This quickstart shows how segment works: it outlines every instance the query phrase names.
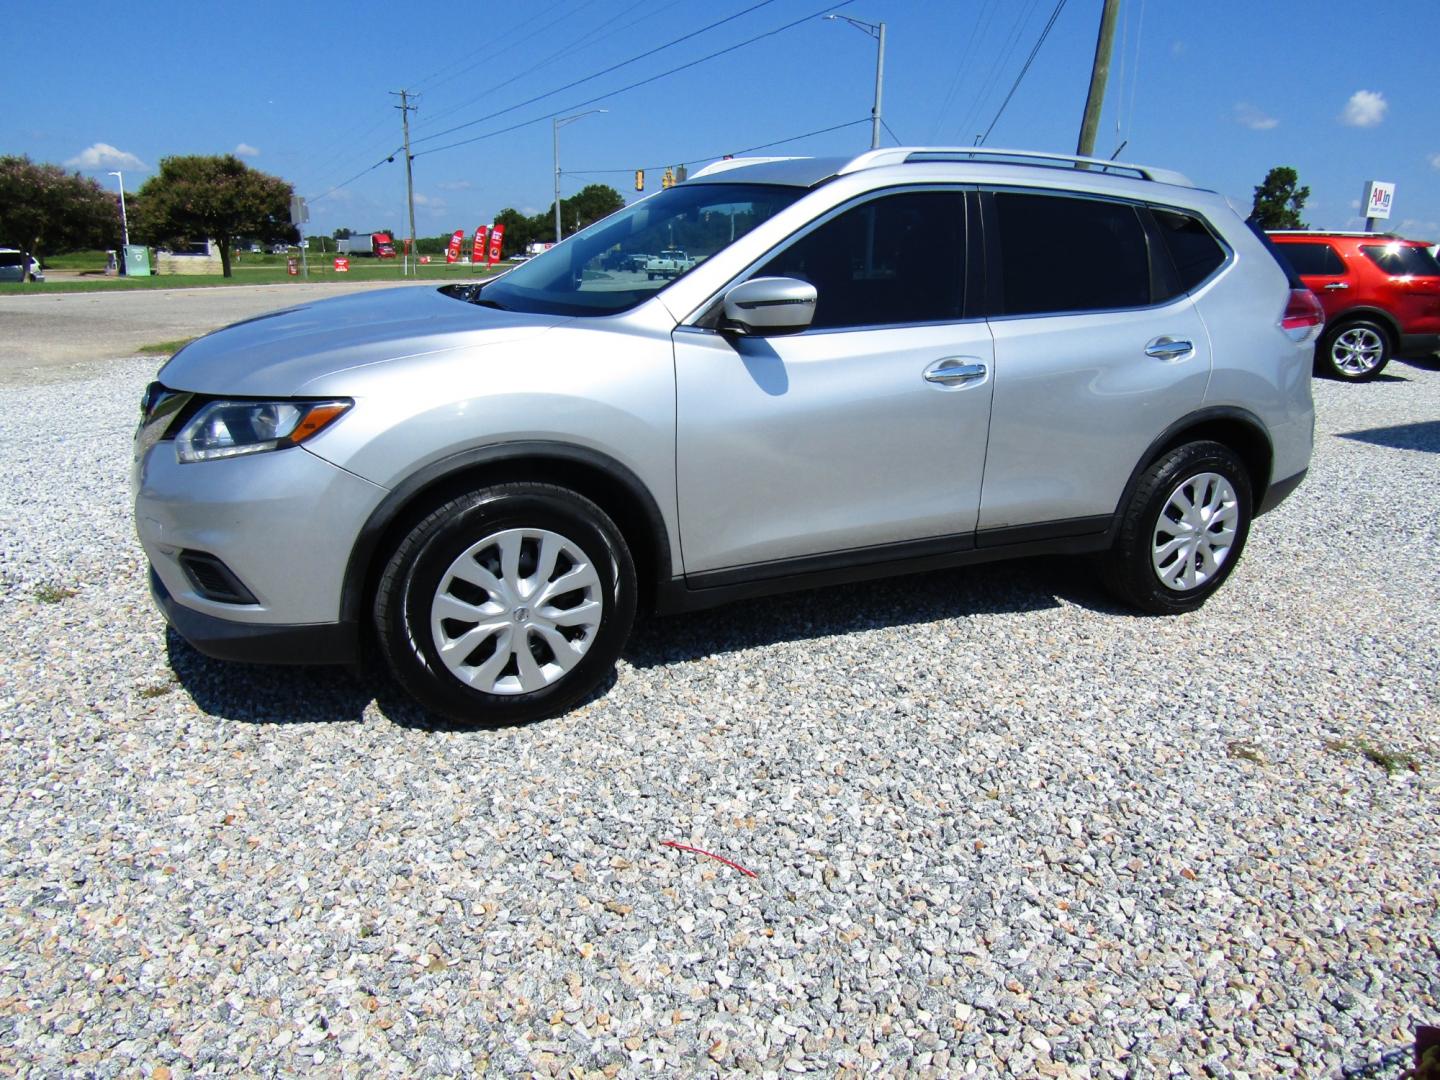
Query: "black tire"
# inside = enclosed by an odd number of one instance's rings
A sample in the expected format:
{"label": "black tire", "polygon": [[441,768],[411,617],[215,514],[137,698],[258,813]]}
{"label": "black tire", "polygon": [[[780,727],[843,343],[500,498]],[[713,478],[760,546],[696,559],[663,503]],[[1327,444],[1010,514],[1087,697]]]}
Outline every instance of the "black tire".
{"label": "black tire", "polygon": [[1316,349],[1316,368],[1319,373],[1338,380],[1358,383],[1372,380],[1382,372],[1392,357],[1394,348],[1389,330],[1379,323],[1368,319],[1349,319],[1326,329]]}
{"label": "black tire", "polygon": [[[1117,598],[1149,614],[1178,614],[1198,609],[1229,575],[1240,558],[1248,534],[1252,511],[1252,492],[1248,472],[1238,456],[1221,443],[1206,441],[1186,444],[1168,452],[1143,472],[1122,517],[1119,535],[1102,563],[1105,584]],[[1212,538],[1202,544],[1218,563],[1187,588],[1184,567],[1200,567],[1194,554],[1187,556],[1179,524],[1173,532],[1165,531],[1160,518],[1176,495],[1203,499],[1223,491],[1221,485],[1197,479],[1208,476],[1222,477],[1234,498],[1223,502],[1213,517],[1205,517],[1201,533]],[[1180,550],[1157,559],[1156,542],[1162,534],[1172,537],[1160,548],[1178,542]],[[1215,557],[1216,539],[1225,537],[1233,516],[1233,533],[1220,556]],[[1176,579],[1177,587],[1166,584],[1157,561]],[[1200,487],[1181,492],[1190,483],[1200,483]],[[1167,517],[1174,522],[1175,507]]]}
{"label": "black tire", "polygon": [[[634,620],[637,593],[635,567],[620,531],[599,506],[575,492],[549,484],[519,483],[490,487],[447,501],[419,520],[393,550],[379,581],[373,608],[379,647],[398,683],[428,710],[462,723],[519,724],[556,715],[570,708],[605,681],[624,646]],[[471,573],[502,584],[528,569],[538,581],[542,546],[550,542],[557,551],[547,581],[555,582],[574,569],[588,584],[557,594],[543,612],[539,580],[532,611],[527,600],[510,609],[513,599],[452,575],[456,568],[480,567]],[[431,609],[453,601],[502,609],[483,621],[506,625],[488,636],[476,621],[466,633],[466,619],[445,619]],[[565,627],[542,618],[541,614],[599,602],[598,624]],[[561,672],[534,690],[523,689],[520,640],[529,656],[532,681],[553,668]],[[499,541],[479,550],[471,549],[502,534],[517,552],[516,575],[505,574]],[[569,669],[549,644],[558,632],[580,655]],[[443,659],[437,633],[454,643],[474,639],[476,647],[462,659],[459,645]],[[506,651],[512,654],[498,676],[487,672],[486,665]],[[474,686],[457,674],[457,668],[481,683]],[[516,540],[524,530],[535,536]],[[432,614],[441,621],[432,630]]]}

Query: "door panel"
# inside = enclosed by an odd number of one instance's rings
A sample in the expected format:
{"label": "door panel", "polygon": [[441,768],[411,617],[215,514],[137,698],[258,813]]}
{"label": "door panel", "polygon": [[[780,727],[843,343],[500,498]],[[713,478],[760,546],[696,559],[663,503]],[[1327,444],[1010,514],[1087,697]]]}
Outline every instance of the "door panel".
{"label": "door panel", "polygon": [[[973,322],[818,331],[776,338],[735,337],[686,328],[675,333],[677,404],[677,482],[683,558],[686,574],[767,561],[921,538],[974,532],[978,509],[990,407],[994,355],[989,327]],[[957,361],[936,372],[942,381],[928,381],[925,372],[951,357]],[[983,365],[986,373],[976,378],[973,365]]]}
{"label": "door panel", "polygon": [[[1113,513],[1132,471],[1151,442],[1173,422],[1202,405],[1211,369],[1211,344],[1202,320],[1188,298],[1161,308],[991,320],[995,346],[994,401],[979,524],[980,530]],[[1176,342],[1190,342],[1194,349],[1177,355]]]}

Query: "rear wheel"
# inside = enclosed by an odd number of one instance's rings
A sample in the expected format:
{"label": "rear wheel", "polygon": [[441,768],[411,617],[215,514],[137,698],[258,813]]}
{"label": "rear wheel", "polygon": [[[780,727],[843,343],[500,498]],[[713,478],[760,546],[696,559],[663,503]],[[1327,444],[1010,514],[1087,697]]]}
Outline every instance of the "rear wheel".
{"label": "rear wheel", "polygon": [[1103,566],[1106,584],[1117,597],[1142,610],[1157,614],[1176,614],[1198,609],[1229,575],[1241,555],[1248,533],[1253,504],[1249,479],[1243,462],[1224,445],[1207,441],[1187,444],[1169,452],[1143,473],[1123,517],[1119,535]]}
{"label": "rear wheel", "polygon": [[484,489],[444,503],[416,524],[395,549],[379,581],[374,614],[381,649],[396,679],[426,708],[457,721],[515,723],[556,715],[572,706],[604,680],[626,642],[635,612],[636,584],[632,561],[619,530],[598,505],[567,489],[541,484],[510,484]]}
{"label": "rear wheel", "polygon": [[1351,320],[1326,330],[1317,349],[1317,365],[1324,374],[1343,381],[1362,382],[1375,378],[1388,363],[1393,352],[1388,332],[1382,325],[1370,320]]}

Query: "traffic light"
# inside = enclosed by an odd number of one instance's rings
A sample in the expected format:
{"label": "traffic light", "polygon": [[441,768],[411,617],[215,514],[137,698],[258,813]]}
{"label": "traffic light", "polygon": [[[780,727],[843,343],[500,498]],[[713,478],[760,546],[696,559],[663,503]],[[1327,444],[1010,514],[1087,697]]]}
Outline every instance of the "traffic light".
{"label": "traffic light", "polygon": [[640,191],[644,191],[645,174],[643,169],[637,169],[635,172],[635,190]]}
{"label": "traffic light", "polygon": [[673,169],[667,167],[662,178],[662,187],[667,189],[675,185],[676,181]]}
{"label": "traffic light", "polygon": [[685,182],[688,176],[688,171],[685,165],[682,164],[676,167],[676,183],[681,183]]}

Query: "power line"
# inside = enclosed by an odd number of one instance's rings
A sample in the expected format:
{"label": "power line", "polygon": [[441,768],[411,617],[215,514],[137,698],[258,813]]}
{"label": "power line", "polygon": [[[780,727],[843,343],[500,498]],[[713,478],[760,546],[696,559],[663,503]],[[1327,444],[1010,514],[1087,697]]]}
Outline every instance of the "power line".
{"label": "power line", "polygon": [[735,14],[597,72],[493,113],[451,127],[415,140],[417,144],[438,138],[498,117],[610,73],[716,28],[775,2],[775,0],[759,0],[761,1]]}
{"label": "power line", "polygon": [[[644,21],[655,17],[685,1],[671,0],[672,2],[601,34],[583,34],[553,53],[531,66],[500,82],[487,87],[481,94],[433,114],[428,123],[432,124],[480,101],[484,98],[582,47],[590,47]],[[611,18],[611,22],[621,19],[637,8],[647,5],[652,0],[636,0],[632,4]]]}
{"label": "power line", "polygon": [[898,145],[902,146],[905,145],[904,141],[899,138],[890,127],[887,121],[882,118],[881,123],[884,129]]}
{"label": "power line", "polygon": [[422,151],[416,157],[434,153],[483,140],[541,122],[632,90],[701,64],[813,20],[827,13],[849,5],[856,0],[842,0],[818,11],[774,29],[692,61],[620,88],[531,119],[470,138]]}
{"label": "power line", "polygon": [[[558,2],[550,5],[537,14],[532,15],[528,18],[523,18],[509,28],[490,38],[488,44],[490,48],[502,43],[522,27],[532,25],[566,4],[570,0],[558,0]],[[459,60],[449,62],[413,84],[418,88],[443,75],[442,82],[452,78],[458,66],[470,63],[470,53],[465,53]]]}
{"label": "power line", "polygon": [[357,173],[348,179],[331,187],[320,195],[307,197],[307,202],[314,203],[320,201],[357,180],[382,165],[394,161],[394,154],[403,153],[403,147],[397,147],[392,153]]}
{"label": "power line", "polygon": [[[680,161],[669,161],[663,164],[642,166],[639,171],[655,171],[679,165],[690,166],[723,158],[727,155],[737,157],[763,150],[871,122],[871,118],[867,116],[862,118],[738,150],[729,150],[718,153],[698,156]],[[618,169],[602,169],[566,170],[567,175],[591,176],[635,173],[636,166]]]}
{"label": "power line", "polygon": [[[509,43],[506,47],[506,51],[512,51],[541,34],[549,32],[565,21],[573,19],[582,11],[594,4],[597,0],[582,0],[579,6],[548,23],[535,29],[528,34]],[[482,52],[481,58],[438,80],[435,86],[450,82],[476,68],[494,62],[493,45],[488,45]]]}
{"label": "power line", "polygon": [[983,145],[1026,75],[1048,35],[1055,24],[1067,0],[1059,0],[1015,81],[989,126],[979,140],[978,145]]}

